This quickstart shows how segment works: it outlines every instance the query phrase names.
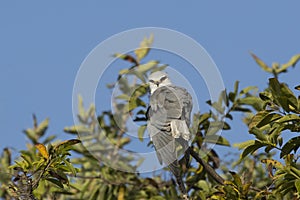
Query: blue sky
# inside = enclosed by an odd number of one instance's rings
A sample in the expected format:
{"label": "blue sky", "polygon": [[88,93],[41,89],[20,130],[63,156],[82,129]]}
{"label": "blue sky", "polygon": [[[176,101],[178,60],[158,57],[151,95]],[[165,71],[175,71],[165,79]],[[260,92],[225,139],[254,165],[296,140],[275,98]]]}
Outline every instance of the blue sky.
{"label": "blue sky", "polygon": [[[240,79],[241,87],[255,85],[262,88],[266,86],[268,75],[261,70],[254,62],[249,53],[251,51],[270,64],[274,61],[282,63],[288,61],[291,56],[300,52],[299,42],[300,28],[299,23],[300,15],[299,11],[300,3],[296,1],[282,2],[260,1],[242,2],[238,1],[222,2],[202,2],[192,1],[188,3],[176,3],[169,1],[148,1],[143,4],[137,0],[124,2],[110,1],[103,3],[92,1],[54,1],[43,3],[39,1],[1,1],[0,6],[0,105],[0,127],[1,132],[0,149],[8,146],[19,150],[25,147],[25,137],[21,130],[32,127],[32,113],[35,113],[40,121],[46,117],[50,118],[49,134],[56,134],[61,140],[70,137],[62,132],[65,126],[73,124],[72,111],[72,92],[76,74],[81,64],[90,51],[107,38],[113,35],[128,29],[153,26],[172,29],[186,34],[202,45],[210,55],[220,70],[226,87],[232,89],[235,81]],[[233,130],[223,135],[232,142],[242,141],[249,138],[247,131],[241,123],[233,123]],[[299,63],[294,70],[280,78],[292,87],[300,83],[300,68]],[[161,62],[168,63],[175,62],[166,58]],[[243,116],[237,115],[237,122]],[[137,38],[137,46],[142,38]]]}

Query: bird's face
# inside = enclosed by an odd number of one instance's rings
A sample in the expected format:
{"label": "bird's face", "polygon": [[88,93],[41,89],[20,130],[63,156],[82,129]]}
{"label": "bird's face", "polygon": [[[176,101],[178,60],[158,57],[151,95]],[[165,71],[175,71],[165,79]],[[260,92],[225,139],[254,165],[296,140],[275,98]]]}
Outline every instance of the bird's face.
{"label": "bird's face", "polygon": [[160,87],[164,86],[171,85],[171,82],[168,76],[165,72],[158,71],[153,73],[149,76],[149,80],[150,92],[151,94],[154,93],[155,90]]}

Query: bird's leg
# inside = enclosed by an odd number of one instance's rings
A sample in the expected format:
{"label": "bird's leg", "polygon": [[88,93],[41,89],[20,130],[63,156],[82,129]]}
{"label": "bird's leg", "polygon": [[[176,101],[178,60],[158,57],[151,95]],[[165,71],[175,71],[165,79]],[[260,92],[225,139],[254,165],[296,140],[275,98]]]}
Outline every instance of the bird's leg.
{"label": "bird's leg", "polygon": [[183,196],[183,200],[189,200],[189,198],[187,194],[184,194]]}
{"label": "bird's leg", "polygon": [[187,149],[184,154],[184,157],[179,161],[181,166],[183,163],[184,168],[183,166],[183,169],[185,172],[190,166],[190,162],[189,164],[190,158],[190,154],[189,149]]}
{"label": "bird's leg", "polygon": [[188,195],[184,184],[182,180],[182,179],[179,167],[178,160],[175,160],[174,162],[169,165],[169,168],[173,175],[175,176],[177,184],[178,184],[180,190],[183,195],[184,199],[188,199]]}
{"label": "bird's leg", "polygon": [[186,168],[189,168],[190,155],[190,151],[188,142],[181,137],[175,140],[182,146],[182,147],[184,151],[184,157],[179,161],[180,165],[184,164]]}

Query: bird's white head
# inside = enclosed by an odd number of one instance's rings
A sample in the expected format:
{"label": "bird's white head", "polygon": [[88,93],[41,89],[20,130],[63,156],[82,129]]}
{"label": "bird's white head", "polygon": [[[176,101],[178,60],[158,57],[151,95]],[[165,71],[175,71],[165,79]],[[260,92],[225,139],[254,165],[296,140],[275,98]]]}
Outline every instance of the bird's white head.
{"label": "bird's white head", "polygon": [[158,72],[155,72],[151,74],[150,74],[149,78],[149,82],[150,92],[151,94],[154,93],[155,90],[160,87],[170,85],[172,84],[169,78],[167,73],[160,71],[156,71]]}

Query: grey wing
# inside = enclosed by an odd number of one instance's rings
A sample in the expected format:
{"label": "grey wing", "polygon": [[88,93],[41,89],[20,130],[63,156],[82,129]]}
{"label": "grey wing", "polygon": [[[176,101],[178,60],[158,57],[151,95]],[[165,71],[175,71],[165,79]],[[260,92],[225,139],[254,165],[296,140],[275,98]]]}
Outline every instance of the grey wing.
{"label": "grey wing", "polygon": [[182,113],[181,96],[182,94],[175,90],[177,89],[172,86],[166,86],[158,88],[151,96],[150,99],[150,105],[153,109],[153,112],[165,112],[163,113],[167,119],[178,119],[181,117]]}
{"label": "grey wing", "polygon": [[166,86],[158,89],[159,95],[163,97],[160,98],[160,106],[163,102],[163,107],[166,109],[167,115],[169,119],[180,119],[185,120],[188,126],[190,125],[190,121],[191,113],[193,105],[192,98],[188,91],[186,89],[176,86]]}
{"label": "grey wing", "polygon": [[182,103],[183,105],[182,112],[183,110],[182,114],[182,118],[184,118],[188,126],[190,126],[190,121],[191,113],[193,105],[192,98],[190,94],[184,89],[182,89],[183,96]]}
{"label": "grey wing", "polygon": [[[180,97],[175,93],[177,92],[173,89],[175,88],[167,87],[161,87],[156,90],[150,97],[150,104],[151,110],[147,113],[151,113],[151,116],[148,117],[151,124],[155,127],[160,131],[170,131],[170,121],[173,119],[180,119],[180,118],[182,114],[182,107],[179,99]],[[151,132],[150,135],[151,137]]]}
{"label": "grey wing", "polygon": [[147,128],[157,153],[158,161],[159,159],[160,164],[164,163],[168,165],[175,161],[177,158],[175,140],[170,131],[170,120],[175,118],[179,118],[181,114],[181,107],[177,98],[175,94],[167,87],[161,87],[156,90],[150,97],[150,106],[148,114],[148,121]]}
{"label": "grey wing", "polygon": [[[190,123],[190,115],[192,108],[192,99],[189,93],[184,89],[179,87],[173,86],[166,86],[157,89],[150,97],[150,106],[148,114],[148,130],[149,134],[157,152],[157,156],[161,164],[163,162],[168,165],[173,162],[177,159],[175,139],[170,131],[170,121],[174,119],[185,119],[188,126]],[[177,141],[186,149],[189,143],[181,138],[179,139],[182,141]]]}

